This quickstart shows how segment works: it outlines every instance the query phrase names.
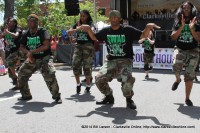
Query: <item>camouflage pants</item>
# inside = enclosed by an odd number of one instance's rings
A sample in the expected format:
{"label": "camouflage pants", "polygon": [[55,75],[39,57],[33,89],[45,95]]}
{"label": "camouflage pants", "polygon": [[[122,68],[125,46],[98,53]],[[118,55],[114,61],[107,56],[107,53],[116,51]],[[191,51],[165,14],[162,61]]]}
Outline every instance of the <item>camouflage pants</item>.
{"label": "camouflage pants", "polygon": [[189,81],[193,81],[195,76],[195,69],[198,63],[199,58],[198,49],[198,48],[191,50],[182,50],[178,48],[176,49],[175,49],[173,57],[173,70],[175,73],[175,75],[179,76],[184,66],[185,68],[184,80],[185,82]]}
{"label": "camouflage pants", "polygon": [[15,51],[17,52],[10,53],[8,57],[6,59],[7,64],[8,68],[8,74],[10,78],[14,78],[14,77],[10,70],[11,69],[15,68],[17,62],[20,58],[19,55],[19,51]]}
{"label": "camouflage pants", "polygon": [[21,62],[23,63],[26,59],[26,54],[25,54],[21,51],[19,51],[19,57]]}
{"label": "camouflage pants", "polygon": [[131,98],[133,95],[133,90],[132,90],[135,79],[132,75],[132,60],[130,59],[114,59],[116,60],[111,60],[106,62],[99,71],[99,72],[96,77],[96,81],[95,82],[97,87],[100,91],[102,93],[106,95],[108,95],[112,93],[112,89],[109,86],[108,82],[110,82],[115,78],[117,78],[118,81],[121,82],[121,87],[124,97]]}
{"label": "camouflage pants", "polygon": [[143,53],[144,67],[145,72],[147,70],[149,70],[149,63],[152,63],[153,62],[154,54],[155,53]]}
{"label": "camouflage pants", "polygon": [[53,58],[52,60],[51,56],[46,56],[41,59],[36,59],[34,63],[30,63],[27,61],[25,61],[22,65],[19,70],[18,79],[20,91],[22,95],[22,97],[26,97],[31,96],[31,95],[28,83],[29,78],[30,78],[35,71],[39,69],[52,95],[52,98],[55,99],[60,96],[59,89],[59,88],[55,74],[55,70],[56,70],[53,64]]}
{"label": "camouflage pants", "polygon": [[199,50],[199,58],[197,66],[195,70],[195,72],[198,72],[199,71],[200,59],[200,47]]}
{"label": "camouflage pants", "polygon": [[72,64],[73,72],[75,76],[79,76],[83,65],[83,68],[84,74],[86,78],[91,78],[92,69],[92,65],[94,56],[94,48],[93,44],[77,44],[74,51]]}

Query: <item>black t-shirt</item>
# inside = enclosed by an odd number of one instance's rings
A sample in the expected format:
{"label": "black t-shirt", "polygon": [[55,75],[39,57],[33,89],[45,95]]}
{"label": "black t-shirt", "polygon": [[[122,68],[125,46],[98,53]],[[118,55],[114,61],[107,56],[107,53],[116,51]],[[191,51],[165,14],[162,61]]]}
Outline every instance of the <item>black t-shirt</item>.
{"label": "black t-shirt", "polygon": [[[76,39],[78,44],[92,43],[93,43],[93,42],[89,36],[87,32],[81,31],[80,30],[76,32],[77,36],[77,38]],[[76,29],[76,28],[78,25],[78,23],[77,23],[71,28],[75,29]],[[88,25],[92,26],[91,27],[93,26],[92,23]]]}
{"label": "black t-shirt", "polygon": [[144,52],[147,53],[154,53],[154,43],[153,45],[151,44],[150,43],[148,39],[147,39],[143,41]]}
{"label": "black t-shirt", "polygon": [[19,28],[17,27],[9,32],[13,33],[17,33],[18,31],[19,35],[17,38],[13,38],[11,35],[7,34],[5,34],[5,40],[7,40],[9,44],[8,48],[9,46],[9,51],[12,53],[18,50],[20,46],[20,41],[22,33],[22,30]]}
{"label": "black t-shirt", "polygon": [[[180,36],[178,38],[176,42],[176,46],[181,49],[184,50],[190,50],[196,48],[197,48],[198,44],[196,40],[193,37],[189,28],[189,24],[185,24]],[[176,24],[178,25],[174,25],[172,29],[174,31],[178,30],[180,28],[181,24]],[[194,32],[198,32],[200,31],[200,27],[199,25],[195,25],[194,30],[196,31]]]}
{"label": "black t-shirt", "polygon": [[[43,44],[42,42],[47,39],[50,40],[50,36],[47,30],[43,28],[38,28],[37,32],[34,35],[30,33],[30,30],[29,30],[24,33],[20,42],[21,42],[21,46],[22,45],[28,50],[34,50],[42,46]],[[43,57],[47,55],[51,55],[51,51],[50,46],[49,44],[49,49],[46,50],[38,53],[34,53],[33,56],[34,58],[38,59]]]}
{"label": "black t-shirt", "polygon": [[122,58],[128,58],[133,59],[133,51],[132,44],[134,40],[139,40],[140,37],[142,32],[139,30],[131,26],[119,26],[121,27],[117,30],[113,30],[110,26],[104,28],[97,33],[96,34],[96,38],[100,41],[105,41],[106,43],[108,54],[108,60],[110,60]]}

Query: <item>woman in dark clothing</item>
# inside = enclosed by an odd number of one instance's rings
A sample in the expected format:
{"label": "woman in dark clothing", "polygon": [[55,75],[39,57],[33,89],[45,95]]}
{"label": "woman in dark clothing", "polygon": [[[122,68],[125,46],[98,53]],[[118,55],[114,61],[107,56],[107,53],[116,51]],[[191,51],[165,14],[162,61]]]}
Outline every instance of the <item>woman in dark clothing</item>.
{"label": "woman in dark clothing", "polygon": [[80,20],[76,23],[74,25],[68,32],[68,35],[73,35],[71,34],[76,33],[77,36],[76,39],[75,47],[73,57],[72,65],[73,69],[73,73],[74,73],[77,85],[76,89],[78,95],[78,92],[79,94],[81,90],[80,75],[80,71],[82,68],[83,67],[84,74],[86,79],[86,87],[85,91],[88,92],[90,91],[91,85],[90,86],[92,75],[92,66],[94,55],[95,50],[94,49],[93,41],[89,36],[87,32],[82,30],[77,30],[77,26],[78,27],[82,25],[88,25],[91,27],[93,27],[93,23],[92,19],[88,10],[82,10],[80,13]]}
{"label": "woman in dark clothing", "polygon": [[175,71],[176,80],[172,86],[172,90],[176,90],[177,89],[180,82],[181,82],[180,73],[182,70],[184,66],[185,68],[185,73],[184,77],[185,85],[185,93],[186,91],[185,101],[186,105],[190,106],[194,106],[191,100],[190,99],[190,94],[192,89],[193,83],[193,81],[195,77],[195,69],[197,65],[199,57],[198,48],[198,43],[200,40],[200,27],[197,23],[197,10],[193,4],[191,2],[187,1],[188,2],[185,2],[179,7],[177,11],[174,25],[172,29],[173,31],[171,35],[171,39],[175,41],[176,41],[176,47],[174,52],[173,69],[174,73]]}

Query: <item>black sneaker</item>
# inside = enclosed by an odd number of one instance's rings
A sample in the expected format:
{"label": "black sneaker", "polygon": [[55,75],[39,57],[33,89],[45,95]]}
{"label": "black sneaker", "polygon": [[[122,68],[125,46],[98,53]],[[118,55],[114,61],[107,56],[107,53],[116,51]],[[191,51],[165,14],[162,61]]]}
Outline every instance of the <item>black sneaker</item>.
{"label": "black sneaker", "polygon": [[196,75],[194,80],[197,82],[198,82],[197,76]]}
{"label": "black sneaker", "polygon": [[76,91],[78,95],[79,94],[81,90],[81,85],[83,84],[80,84],[80,85],[76,87]]}
{"label": "black sneaker", "polygon": [[181,81],[180,79],[180,82],[174,82],[172,86],[172,90],[175,91],[178,87],[178,86]]}
{"label": "black sneaker", "polygon": [[88,93],[90,92],[91,87],[86,87],[85,92]]}
{"label": "black sneaker", "polygon": [[15,90],[20,90],[20,88],[15,86],[16,87],[14,87],[10,90],[17,91]]}
{"label": "black sneaker", "polygon": [[97,101],[96,104],[105,104],[109,103],[110,104],[114,104],[114,98],[112,94],[105,96],[101,101]]}
{"label": "black sneaker", "polygon": [[127,108],[134,109],[135,110],[137,108],[134,102],[131,98],[126,98],[127,106]]}
{"label": "black sneaker", "polygon": [[191,100],[189,99],[188,98],[185,102],[186,105],[189,106],[193,106],[193,104]]}
{"label": "black sneaker", "polygon": [[147,75],[146,74],[145,79],[148,79],[150,77]]}
{"label": "black sneaker", "polygon": [[32,96],[28,96],[26,97],[22,97],[18,98],[18,100],[23,101],[27,101],[32,99]]}
{"label": "black sneaker", "polygon": [[55,99],[55,103],[60,104],[62,104],[62,99],[59,97]]}

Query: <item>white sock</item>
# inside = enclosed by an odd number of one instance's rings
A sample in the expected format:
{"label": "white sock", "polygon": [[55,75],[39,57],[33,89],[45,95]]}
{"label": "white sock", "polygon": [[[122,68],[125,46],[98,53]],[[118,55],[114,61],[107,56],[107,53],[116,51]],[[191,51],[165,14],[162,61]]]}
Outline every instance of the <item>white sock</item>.
{"label": "white sock", "polygon": [[76,85],[78,86],[82,85],[80,84],[80,83]]}
{"label": "white sock", "polygon": [[86,85],[86,87],[92,87],[90,85]]}

